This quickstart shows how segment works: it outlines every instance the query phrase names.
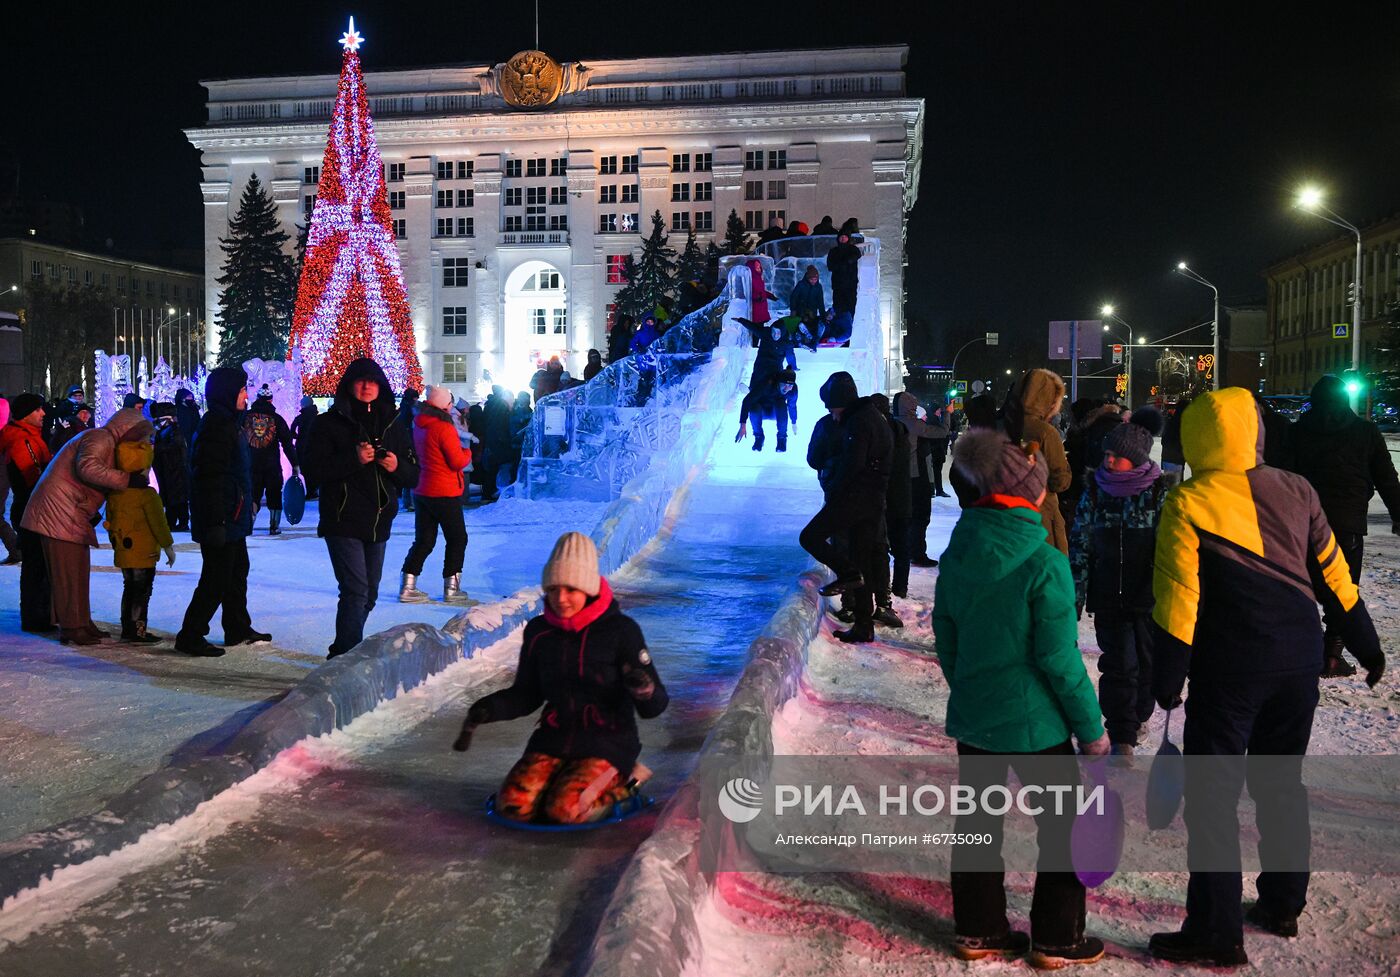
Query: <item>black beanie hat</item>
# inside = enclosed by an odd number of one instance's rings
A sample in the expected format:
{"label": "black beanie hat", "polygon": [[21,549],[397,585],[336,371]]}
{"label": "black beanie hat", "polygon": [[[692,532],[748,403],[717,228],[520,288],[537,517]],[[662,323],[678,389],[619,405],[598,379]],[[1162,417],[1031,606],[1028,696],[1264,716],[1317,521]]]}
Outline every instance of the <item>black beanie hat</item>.
{"label": "black beanie hat", "polygon": [[33,393],[23,393],[9,398],[10,410],[10,415],[13,420],[19,420],[44,407],[44,399],[38,395]]}

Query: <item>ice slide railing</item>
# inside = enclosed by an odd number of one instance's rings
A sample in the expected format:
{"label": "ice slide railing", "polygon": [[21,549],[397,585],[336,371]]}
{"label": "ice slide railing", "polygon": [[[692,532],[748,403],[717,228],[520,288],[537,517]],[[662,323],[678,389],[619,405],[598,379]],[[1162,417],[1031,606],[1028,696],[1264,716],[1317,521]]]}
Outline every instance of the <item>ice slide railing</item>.
{"label": "ice slide railing", "polygon": [[609,365],[589,382],[540,399],[526,436],[514,494],[528,499],[569,498],[602,501],[617,500],[626,484],[646,470],[654,454],[674,446],[682,430],[681,418],[699,391],[697,374],[720,344],[730,297],[728,288],[717,299],[683,318],[642,353]]}

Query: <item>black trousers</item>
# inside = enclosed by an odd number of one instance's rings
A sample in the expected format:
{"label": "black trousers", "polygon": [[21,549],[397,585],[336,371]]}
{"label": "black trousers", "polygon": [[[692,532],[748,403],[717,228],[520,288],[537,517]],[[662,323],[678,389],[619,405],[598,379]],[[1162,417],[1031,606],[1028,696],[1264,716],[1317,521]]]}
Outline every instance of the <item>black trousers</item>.
{"label": "black trousers", "polygon": [[912,519],[890,521],[888,526],[889,546],[893,561],[890,589],[897,596],[907,596],[908,581],[913,544],[913,531],[914,523]]}
{"label": "black trousers", "polygon": [[123,590],[121,601],[121,632],[123,637],[129,638],[144,634],[148,620],[148,612],[156,571],[154,566],[147,568],[122,568]]}
{"label": "black trousers", "polygon": [[1099,698],[1107,732],[1113,744],[1134,744],[1140,727],[1151,718],[1155,705],[1152,689],[1153,661],[1153,643],[1150,612],[1139,613],[1099,611],[1094,615],[1096,637],[1101,653],[1098,664],[1100,672]]}
{"label": "black trousers", "polygon": [[283,476],[280,464],[276,467],[253,468],[251,472],[252,492],[252,501],[254,505],[260,504],[262,497],[266,493],[266,507],[271,510],[280,511],[282,504]]}
{"label": "black trousers", "polygon": [[[1191,681],[1182,748],[1187,757],[1211,757],[1210,762],[1187,762],[1184,817],[1188,832],[1188,885],[1184,929],[1216,944],[1235,945],[1243,943],[1242,888],[1238,812],[1239,792],[1247,785],[1255,805],[1261,873],[1256,880],[1260,902],[1276,913],[1297,914],[1304,908],[1309,881],[1310,821],[1306,788],[1302,781],[1301,758],[1306,752],[1318,697],[1318,676],[1314,674],[1226,676]],[[1267,777],[1257,775],[1260,768],[1247,768],[1246,753],[1272,757]],[[1299,758],[1285,766],[1281,777],[1278,757]]]}
{"label": "black trousers", "polygon": [[[868,623],[874,619],[874,592],[869,570],[873,560],[872,552],[884,554],[879,548],[882,517],[871,518],[868,514],[854,519],[846,507],[828,501],[799,534],[799,545],[815,559],[827,566],[839,577],[850,577],[860,574],[866,578],[862,587],[846,593],[842,604],[854,613],[857,623]],[[839,546],[832,542],[833,537],[845,538],[845,547]]]}
{"label": "black trousers", "polygon": [[222,625],[225,643],[243,639],[252,629],[247,603],[247,580],[249,572],[249,561],[246,539],[240,539],[216,547],[201,543],[202,568],[200,577],[184,617],[178,638],[189,641],[206,636],[215,611],[222,607]]}
{"label": "black trousers", "polygon": [[[951,885],[956,935],[972,937],[994,937],[1008,934],[1002,853],[1004,815],[988,814],[979,807],[977,813],[956,817],[954,832],[991,835],[991,844],[954,846],[951,850]],[[1024,786],[1079,785],[1080,777],[1071,742],[1067,741],[1037,753],[1002,756],[959,742],[959,783],[972,787],[979,798],[986,787],[1006,784],[1008,768],[1015,771]],[[1086,913],[1085,888],[1073,871],[1036,871],[1030,917],[1032,941],[1039,947],[1063,948],[1076,945],[1083,938]],[[1072,805],[1059,815],[1048,802],[1042,804],[1043,812],[1035,817],[1040,864],[1067,865],[1074,818]],[[1016,756],[1059,757],[1052,777],[1045,777],[1044,759],[1038,760],[1034,769],[1018,766]]]}
{"label": "black trousers", "polygon": [[420,575],[426,560],[435,547],[438,530],[441,529],[445,543],[443,577],[451,576],[461,572],[468,540],[461,497],[428,497],[415,495],[415,537],[402,566],[402,573]]}
{"label": "black trousers", "polygon": [[20,571],[20,618],[21,628],[26,631],[46,631],[52,628],[50,583],[40,535],[32,531],[17,527],[20,550],[23,558]]}
{"label": "black trousers", "polygon": [[913,476],[911,480],[911,518],[909,528],[910,550],[910,558],[926,559],[928,555],[927,550],[927,530],[931,521],[932,501],[935,487],[920,476]]}
{"label": "black trousers", "polygon": [[943,469],[947,456],[947,447],[942,450],[933,452],[930,457],[930,467],[932,471],[932,492],[940,495],[944,493],[943,478]]}
{"label": "black trousers", "polygon": [[[1365,536],[1357,533],[1334,531],[1338,546],[1347,562],[1352,581],[1359,584],[1364,553]],[[1329,614],[1324,612],[1325,640],[1331,641],[1340,640],[1340,624]]]}

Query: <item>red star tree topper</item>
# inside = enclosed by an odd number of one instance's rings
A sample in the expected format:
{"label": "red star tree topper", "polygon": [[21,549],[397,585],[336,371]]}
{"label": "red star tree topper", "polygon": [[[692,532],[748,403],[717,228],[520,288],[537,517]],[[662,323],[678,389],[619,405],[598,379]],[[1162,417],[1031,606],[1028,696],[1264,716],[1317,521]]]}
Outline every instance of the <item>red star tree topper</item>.
{"label": "red star tree topper", "polygon": [[325,396],[333,395],[346,366],[356,358],[370,356],[383,368],[395,392],[422,388],[423,381],[395,239],[382,163],[376,143],[357,50],[364,38],[356,32],[352,17],[349,30],[339,41],[345,49],[337,96],[326,145],[317,197],[313,208],[288,349],[301,352],[304,392]]}

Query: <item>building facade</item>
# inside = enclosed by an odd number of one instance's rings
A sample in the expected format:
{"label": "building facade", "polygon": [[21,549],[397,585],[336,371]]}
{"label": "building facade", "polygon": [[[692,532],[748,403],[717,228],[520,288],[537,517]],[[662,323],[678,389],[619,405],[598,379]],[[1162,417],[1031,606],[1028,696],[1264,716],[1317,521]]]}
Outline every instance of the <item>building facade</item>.
{"label": "building facade", "polygon": [[[190,375],[206,355],[206,290],[204,276],[200,273],[47,243],[35,236],[0,238],[0,309],[15,312],[26,311],[38,289],[97,289],[112,308],[110,338],[103,336],[93,349],[82,351],[90,372],[93,353],[98,347],[113,355],[130,354],[134,367],[143,355],[152,369],[161,354],[176,371]],[[52,378],[55,386],[76,382],[80,378]]]}
{"label": "building facade", "polygon": [[[731,209],[755,232],[779,222],[857,219],[864,234],[881,239],[880,298],[889,385],[898,386],[902,372],[904,245],[906,219],[917,198],[924,104],[905,95],[905,45],[559,64],[540,52],[522,52],[504,63],[365,73],[426,382],[474,386],[486,371],[508,387],[522,388],[542,358],[557,354],[579,372],[588,348],[603,349],[626,254],[637,252],[658,211],[678,251],[693,229],[701,246],[721,239]],[[222,257],[218,247],[251,173],[269,185],[286,228],[305,222],[314,198],[338,76],[329,75],[207,81],[209,123],[186,134],[202,153],[206,256],[206,315],[213,321]]]}
{"label": "building facade", "polygon": [[[1329,373],[1339,374],[1351,366],[1351,337],[1334,338],[1334,324],[1350,324],[1354,315],[1348,289],[1355,276],[1355,238],[1349,234],[1293,256],[1266,268],[1269,351],[1267,369],[1267,392],[1279,394],[1306,394],[1319,377]],[[1362,228],[1362,370],[1375,369],[1380,327],[1390,303],[1400,295],[1400,213]]]}

